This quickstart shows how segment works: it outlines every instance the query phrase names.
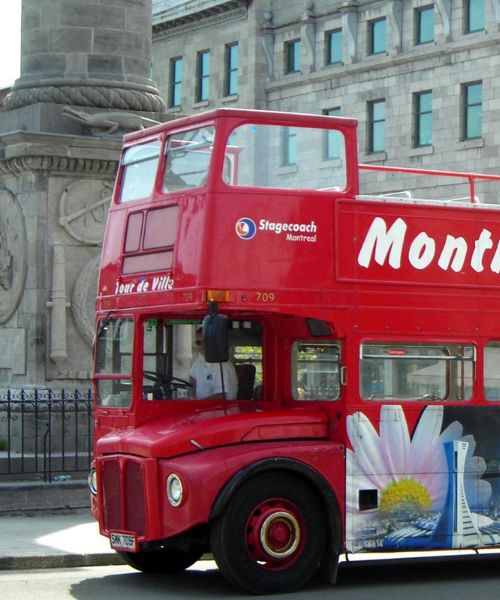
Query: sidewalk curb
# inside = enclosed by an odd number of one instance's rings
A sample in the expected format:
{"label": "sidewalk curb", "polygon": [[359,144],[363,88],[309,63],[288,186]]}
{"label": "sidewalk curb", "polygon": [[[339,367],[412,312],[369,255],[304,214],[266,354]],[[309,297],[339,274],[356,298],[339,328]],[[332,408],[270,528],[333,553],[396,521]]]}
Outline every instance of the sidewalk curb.
{"label": "sidewalk curb", "polygon": [[86,480],[68,480],[66,481],[55,481],[51,483],[35,481],[12,481],[0,483],[0,517],[7,516],[14,513],[21,514],[38,513],[42,511],[79,510],[87,510],[90,514],[90,494]]}
{"label": "sidewalk curb", "polygon": [[125,565],[124,561],[118,554],[114,553],[82,554],[70,554],[50,555],[30,556],[0,557],[0,571],[5,570],[23,570],[40,569],[63,568],[85,567],[98,566]]}

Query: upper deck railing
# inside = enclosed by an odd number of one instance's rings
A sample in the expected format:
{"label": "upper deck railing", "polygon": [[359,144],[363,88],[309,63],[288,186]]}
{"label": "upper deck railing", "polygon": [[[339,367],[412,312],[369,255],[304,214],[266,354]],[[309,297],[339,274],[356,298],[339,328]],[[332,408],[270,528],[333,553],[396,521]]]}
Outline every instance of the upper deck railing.
{"label": "upper deck railing", "polygon": [[[469,198],[452,198],[439,201],[448,204],[459,202],[468,201],[473,204],[481,204],[476,193],[476,181],[495,181],[500,182],[500,175],[475,173],[441,170],[436,170],[379,165],[359,164],[359,169],[363,171],[394,173],[423,176],[445,177],[453,179],[461,179],[467,181],[469,189]],[[363,194],[356,196],[361,199],[371,199],[392,200],[404,201],[406,195],[409,202],[432,202],[435,200],[429,199],[415,199],[406,191],[400,196],[396,194],[365,195]],[[496,205],[488,204],[489,208]]]}

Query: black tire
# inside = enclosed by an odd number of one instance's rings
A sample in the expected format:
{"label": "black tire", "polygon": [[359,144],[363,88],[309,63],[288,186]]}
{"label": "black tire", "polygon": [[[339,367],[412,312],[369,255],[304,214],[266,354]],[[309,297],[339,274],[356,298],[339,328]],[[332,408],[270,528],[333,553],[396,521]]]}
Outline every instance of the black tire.
{"label": "black tire", "polygon": [[183,571],[199,560],[204,552],[196,549],[185,551],[168,549],[146,552],[140,552],[136,553],[123,551],[116,551],[126,563],[135,569],[142,572],[152,574],[175,574]]}
{"label": "black tire", "polygon": [[252,593],[263,594],[292,592],[303,586],[317,570],[325,551],[326,541],[326,521],[322,504],[314,490],[302,480],[291,474],[270,472],[254,477],[237,490],[224,511],[213,523],[211,529],[211,548],[220,571],[228,581]]}

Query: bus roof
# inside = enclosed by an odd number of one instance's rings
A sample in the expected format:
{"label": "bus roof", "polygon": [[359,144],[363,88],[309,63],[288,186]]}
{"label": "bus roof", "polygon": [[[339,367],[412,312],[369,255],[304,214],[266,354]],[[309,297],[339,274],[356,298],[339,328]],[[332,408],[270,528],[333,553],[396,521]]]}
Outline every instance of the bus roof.
{"label": "bus roof", "polygon": [[273,124],[293,127],[299,123],[303,127],[315,127],[328,129],[332,124],[333,119],[338,126],[357,129],[358,121],[352,118],[305,113],[270,111],[251,109],[217,108],[212,110],[187,116],[181,116],[148,128],[124,135],[124,142],[128,144],[153,134],[161,132],[166,128],[180,128],[192,126],[200,123],[223,118],[239,119],[247,122],[251,121],[257,123],[273,123]]}

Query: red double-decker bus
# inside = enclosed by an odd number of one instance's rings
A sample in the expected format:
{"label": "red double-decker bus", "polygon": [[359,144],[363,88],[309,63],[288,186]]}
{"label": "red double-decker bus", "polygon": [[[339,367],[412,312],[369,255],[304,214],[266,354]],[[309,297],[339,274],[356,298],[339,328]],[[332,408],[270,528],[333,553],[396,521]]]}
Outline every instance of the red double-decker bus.
{"label": "red double-decker bus", "polygon": [[[253,593],[295,591],[317,573],[334,582],[340,555],[361,552],[500,547],[500,211],[493,203],[499,176],[357,165],[356,121],[346,118],[257,111],[221,109],[156,126],[126,137],[104,241],[98,291],[95,356],[95,463],[89,480],[100,530],[131,566],[146,572],[181,572],[210,551],[226,579]],[[360,179],[379,190],[384,180],[388,193],[360,193]],[[403,176],[411,182],[412,192],[393,189]]]}

